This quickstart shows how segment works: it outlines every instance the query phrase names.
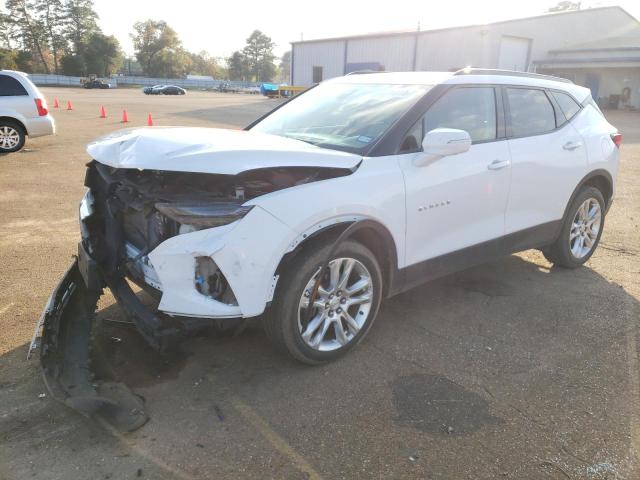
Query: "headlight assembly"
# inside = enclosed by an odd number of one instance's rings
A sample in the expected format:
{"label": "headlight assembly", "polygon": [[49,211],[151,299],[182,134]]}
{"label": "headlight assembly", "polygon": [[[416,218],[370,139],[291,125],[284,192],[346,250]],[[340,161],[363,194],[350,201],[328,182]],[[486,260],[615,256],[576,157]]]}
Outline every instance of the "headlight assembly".
{"label": "headlight assembly", "polygon": [[253,207],[252,205],[248,206],[243,206],[238,203],[230,202],[200,203],[188,203],[156,203],[155,206],[157,210],[169,218],[182,225],[190,225],[200,229],[216,227],[231,223],[244,217]]}

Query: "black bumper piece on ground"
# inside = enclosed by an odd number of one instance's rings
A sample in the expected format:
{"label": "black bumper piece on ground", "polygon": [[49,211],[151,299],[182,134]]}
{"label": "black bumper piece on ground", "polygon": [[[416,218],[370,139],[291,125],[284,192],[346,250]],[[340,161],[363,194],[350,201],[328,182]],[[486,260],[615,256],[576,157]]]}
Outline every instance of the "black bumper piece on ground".
{"label": "black bumper piece on ground", "polygon": [[[102,418],[120,431],[132,431],[144,425],[148,419],[144,409],[143,400],[132,392],[123,383],[107,382],[94,382],[90,367],[90,346],[93,317],[102,289],[89,289],[83,277],[95,279],[97,274],[91,267],[75,259],[58,285],[53,292],[41,319],[42,333],[40,359],[45,383],[52,396],[63,403],[85,415]],[[81,266],[85,272],[85,276],[81,272]]]}

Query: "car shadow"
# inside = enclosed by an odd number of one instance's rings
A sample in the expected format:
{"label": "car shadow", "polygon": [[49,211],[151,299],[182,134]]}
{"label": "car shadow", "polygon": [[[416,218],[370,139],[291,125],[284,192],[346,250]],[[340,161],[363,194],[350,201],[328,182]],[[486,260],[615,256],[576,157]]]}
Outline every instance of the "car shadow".
{"label": "car shadow", "polygon": [[[238,417],[238,399],[252,407],[278,434],[330,476],[342,472],[362,479],[367,477],[349,463],[358,458],[370,459],[364,471],[373,474],[386,462],[394,463],[398,451],[420,451],[424,461],[455,462],[463,455],[494,455],[506,464],[522,465],[522,451],[529,458],[554,452],[556,464],[578,476],[583,463],[564,451],[568,437],[579,458],[595,458],[602,446],[619,460],[629,453],[629,419],[638,394],[630,390],[628,360],[625,353],[626,335],[636,335],[630,328],[640,309],[638,300],[588,267],[570,271],[553,268],[536,252],[526,252],[443,278],[387,300],[367,338],[352,352],[332,364],[310,367],[295,362],[271,348],[257,318],[239,335],[212,332],[187,339],[173,356],[161,356],[148,347],[115,303],[108,304],[98,311],[94,343],[94,368],[100,377],[123,381],[146,398],[152,426],[145,426],[157,440],[154,445],[142,440],[146,448],[166,452],[168,464],[182,464],[181,451],[167,452],[163,442],[196,442],[203,438],[225,450],[243,439],[240,427],[228,418]],[[11,397],[25,392],[18,384],[39,384],[42,380],[17,372],[25,367],[26,344],[0,357],[7,378],[0,386],[0,392]],[[33,420],[10,412],[7,418],[0,418],[0,444],[11,445],[12,435]],[[325,465],[321,457],[331,451],[330,439],[342,438],[343,456]],[[232,460],[212,457],[203,463],[213,468]],[[531,472],[520,470],[521,478],[545,468],[537,463]],[[468,471],[487,474],[481,461]],[[30,376],[37,373],[34,361],[27,364]],[[456,438],[469,440],[453,447],[451,441]],[[608,412],[616,412],[617,422],[611,422]]]}

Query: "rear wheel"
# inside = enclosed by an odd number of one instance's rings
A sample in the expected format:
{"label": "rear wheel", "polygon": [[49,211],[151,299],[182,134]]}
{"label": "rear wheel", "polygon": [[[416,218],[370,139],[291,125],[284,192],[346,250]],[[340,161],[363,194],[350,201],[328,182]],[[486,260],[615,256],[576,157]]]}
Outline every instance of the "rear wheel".
{"label": "rear wheel", "polygon": [[591,257],[598,245],[604,226],[604,220],[605,202],[602,193],[595,187],[587,186],[581,190],[570,205],[559,236],[553,244],[543,250],[543,254],[548,260],[556,265],[567,268],[576,268],[582,265]]}
{"label": "rear wheel", "polygon": [[4,120],[0,120],[0,153],[10,153],[18,151],[23,147],[26,139],[26,133],[22,127],[15,122]]}
{"label": "rear wheel", "polygon": [[381,301],[382,279],[380,268],[374,255],[365,247],[357,242],[345,241],[336,249],[321,280],[317,295],[309,311],[308,307],[311,295],[322,266],[330,252],[331,244],[327,243],[311,252],[303,253],[283,275],[272,306],[265,319],[265,328],[269,336],[277,347],[304,363],[317,364],[331,361],[346,353],[363,339],[373,323]]}

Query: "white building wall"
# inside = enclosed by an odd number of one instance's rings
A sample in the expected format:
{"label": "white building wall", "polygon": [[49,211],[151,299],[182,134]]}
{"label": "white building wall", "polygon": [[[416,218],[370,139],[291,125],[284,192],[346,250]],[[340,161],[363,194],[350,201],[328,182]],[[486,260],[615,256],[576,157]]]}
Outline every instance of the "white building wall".
{"label": "white building wall", "polygon": [[465,27],[422,33],[419,43],[416,70],[448,71],[468,66],[483,68],[499,68],[500,43],[503,36],[531,39],[531,49],[529,61],[549,58],[548,51],[582,43],[591,42],[600,38],[624,35],[634,31],[640,32],[639,24],[618,8],[586,10],[579,13],[546,15],[542,17],[512,21],[474,27]]}
{"label": "white building wall", "polygon": [[[640,31],[639,23],[618,7],[610,7],[567,13],[551,14],[533,18],[484,25],[420,32],[417,44],[416,70],[451,71],[467,66],[486,68],[498,68],[499,62],[500,43],[503,36],[531,39],[531,49],[529,57],[529,70],[532,61],[552,58],[548,51],[582,43],[591,42],[600,38],[620,36]],[[415,33],[400,35],[368,36],[294,44],[293,50],[294,74],[293,83],[300,85],[310,85],[312,81],[312,66],[324,66],[323,79],[344,75],[346,45],[347,54],[346,63],[379,63],[388,71],[402,71],[413,70],[413,53]]]}
{"label": "white building wall", "polygon": [[501,35],[516,36],[533,39],[531,53],[531,60],[547,59],[549,50],[559,49],[578,44],[596,41],[601,38],[622,36],[634,31],[640,32],[640,28],[636,21],[619,8],[590,9],[575,13],[553,14],[529,19],[517,20],[490,25],[491,46],[497,56]]}
{"label": "white building wall", "polygon": [[467,27],[463,28],[420,33],[416,65],[416,70],[429,71],[453,71],[468,66],[484,68],[491,68],[495,61],[489,36],[488,29],[480,27]]}
{"label": "white building wall", "polygon": [[415,43],[415,36],[399,35],[401,36],[370,37],[348,40],[347,49],[347,64],[362,63],[379,63],[385,71],[409,71],[413,69],[413,63]]}
{"label": "white building wall", "polygon": [[323,66],[323,79],[326,79],[343,75],[345,48],[345,40],[339,40],[337,41],[328,41],[294,44],[292,52],[293,65],[292,66],[292,84],[297,85],[311,85],[313,82],[313,66]]}

